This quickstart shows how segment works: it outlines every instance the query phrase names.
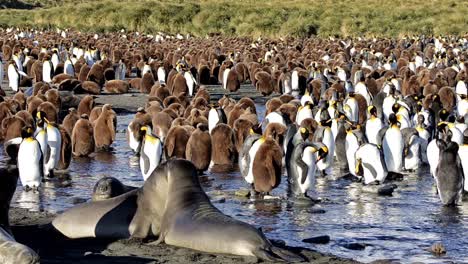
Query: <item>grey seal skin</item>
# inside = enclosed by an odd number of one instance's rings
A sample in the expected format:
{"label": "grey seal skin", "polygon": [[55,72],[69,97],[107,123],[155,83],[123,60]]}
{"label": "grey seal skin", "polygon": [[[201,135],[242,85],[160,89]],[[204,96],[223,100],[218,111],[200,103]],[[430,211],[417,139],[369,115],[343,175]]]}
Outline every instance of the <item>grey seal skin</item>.
{"label": "grey seal skin", "polygon": [[18,171],[14,168],[0,168],[0,245],[0,263],[5,264],[35,264],[40,262],[38,254],[28,247],[15,241],[15,240],[10,229],[8,214],[9,214],[10,203],[16,188],[18,177]]}
{"label": "grey seal skin", "polygon": [[464,174],[460,158],[458,155],[458,151],[459,147],[457,143],[450,141],[446,142],[442,140],[437,140],[437,145],[439,149],[439,162],[437,167],[435,176],[438,193],[442,203],[446,206],[453,206],[461,204],[464,187]]}
{"label": "grey seal skin", "polygon": [[130,186],[125,185],[117,179],[113,177],[103,177],[96,183],[93,189],[92,200],[95,201],[104,200],[119,196],[127,192],[138,188]]}
{"label": "grey seal skin", "polygon": [[[213,206],[200,185],[196,168],[190,161],[176,159],[163,164],[150,176],[151,180],[158,177],[159,190],[168,192],[165,204],[159,204],[160,208],[156,208],[158,212],[163,211],[161,222],[161,232],[158,239],[154,244],[164,242],[169,245],[184,247],[206,252],[213,253],[253,256],[263,260],[276,261],[303,261],[302,257],[296,255],[291,252],[273,246],[261,231],[248,224],[225,215]],[[145,184],[144,189],[150,185]]]}

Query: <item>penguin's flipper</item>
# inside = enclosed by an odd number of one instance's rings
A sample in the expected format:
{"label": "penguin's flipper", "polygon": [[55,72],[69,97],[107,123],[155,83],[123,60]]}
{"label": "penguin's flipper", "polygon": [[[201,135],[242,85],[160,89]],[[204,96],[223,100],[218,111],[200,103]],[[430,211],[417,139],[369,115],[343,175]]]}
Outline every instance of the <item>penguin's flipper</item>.
{"label": "penguin's flipper", "polygon": [[307,164],[303,161],[301,157],[299,156],[296,160],[297,166],[299,166],[302,170],[302,174],[300,180],[301,184],[304,184],[307,178],[308,168]]}
{"label": "penguin's flipper", "polygon": [[142,151],[140,153],[140,159],[144,160],[143,161],[144,166],[143,169],[144,174],[147,174],[149,170],[150,166],[150,162],[149,158],[142,149]]}
{"label": "penguin's flipper", "polygon": [[383,139],[388,129],[388,127],[384,127],[380,129],[377,135],[377,146],[382,146]]}

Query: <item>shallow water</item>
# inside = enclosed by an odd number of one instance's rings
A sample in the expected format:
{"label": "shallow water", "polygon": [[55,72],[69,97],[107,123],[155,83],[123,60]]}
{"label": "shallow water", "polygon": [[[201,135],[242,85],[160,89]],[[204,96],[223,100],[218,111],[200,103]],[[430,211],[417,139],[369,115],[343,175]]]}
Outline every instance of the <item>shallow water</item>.
{"label": "shallow water", "polygon": [[[398,188],[392,197],[383,197],[361,191],[362,185],[340,177],[340,173],[336,171],[328,178],[318,178],[314,191],[310,192],[311,196],[319,198],[323,201],[313,206],[296,206],[284,199],[257,201],[237,197],[233,194],[236,190],[249,188],[236,169],[213,168],[213,170],[225,172],[209,172],[201,178],[202,184],[216,206],[225,213],[236,218],[261,227],[268,237],[286,241],[289,245],[302,246],[344,257],[366,262],[382,259],[398,260],[405,263],[419,261],[427,263],[440,263],[454,261],[458,263],[468,263],[468,205],[450,209],[442,207],[433,188],[433,180],[425,166],[420,172],[406,175],[404,181],[396,182]],[[126,184],[140,187],[143,183],[136,158],[132,158],[132,153],[128,147],[125,138],[126,127],[132,115],[118,116],[118,132],[113,152],[107,153],[99,153],[90,158],[74,159],[69,169],[69,178],[49,182],[37,192],[24,192],[21,186],[18,186],[11,206],[43,211],[60,212],[76,204],[89,200],[95,181],[104,176],[114,176]],[[447,253],[444,257],[436,257],[425,250],[437,241],[446,245]],[[305,244],[302,239],[328,234],[331,238],[330,243],[323,245]],[[286,198],[287,177],[283,176],[281,185],[271,195]],[[349,250],[342,245],[354,242],[366,244],[365,250]],[[259,106],[259,116],[263,116],[264,108]],[[2,153],[0,164],[6,161]]]}

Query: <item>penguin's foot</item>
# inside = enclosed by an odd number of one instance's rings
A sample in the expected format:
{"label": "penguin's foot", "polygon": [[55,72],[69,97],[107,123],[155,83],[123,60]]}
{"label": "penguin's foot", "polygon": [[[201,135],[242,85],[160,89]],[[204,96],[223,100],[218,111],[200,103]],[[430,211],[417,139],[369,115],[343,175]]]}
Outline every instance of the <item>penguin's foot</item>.
{"label": "penguin's foot", "polygon": [[391,181],[402,181],[403,179],[403,174],[395,172],[388,172],[387,178],[385,178]]}

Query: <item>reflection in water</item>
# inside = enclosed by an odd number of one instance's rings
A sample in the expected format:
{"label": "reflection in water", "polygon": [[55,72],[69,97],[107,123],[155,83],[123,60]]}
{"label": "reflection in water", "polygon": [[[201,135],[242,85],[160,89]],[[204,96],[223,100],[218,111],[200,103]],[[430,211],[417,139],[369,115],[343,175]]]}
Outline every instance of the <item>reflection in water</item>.
{"label": "reflection in water", "polygon": [[[347,179],[337,169],[332,175],[317,178],[315,188],[310,192],[310,196],[320,198],[322,202],[312,206],[300,206],[286,200],[287,180],[285,175],[279,187],[271,193],[280,200],[256,201],[235,196],[235,191],[250,188],[239,173],[237,166],[213,166],[201,179],[204,190],[209,193],[218,208],[226,214],[259,227],[272,239],[281,239],[293,246],[303,246],[349,258],[367,262],[379,259],[394,259],[406,262],[440,263],[445,261],[468,262],[467,254],[468,250],[468,206],[466,202],[462,207],[450,208],[442,207],[433,189],[433,180],[426,167],[417,173],[406,175],[404,181],[396,182],[398,187],[392,197],[382,197],[362,191],[362,186]],[[69,169],[69,179],[61,176],[46,183],[36,192],[24,192],[19,185],[11,206],[37,211],[42,210],[59,212],[90,199],[93,186],[101,177],[108,176],[116,177],[126,184],[139,187],[144,183],[139,168],[139,162],[127,145],[124,133],[118,132],[112,153],[97,153],[88,158],[74,158]],[[439,259],[425,250],[435,242],[441,242],[447,247],[448,254]],[[323,245],[302,244],[302,239],[321,235],[330,235],[331,243]],[[367,245],[365,250],[355,251],[344,248],[342,243],[359,242]],[[118,116],[118,131],[124,131],[132,116]],[[264,106],[258,106],[259,117],[263,118]],[[3,153],[0,162],[6,163]]]}

